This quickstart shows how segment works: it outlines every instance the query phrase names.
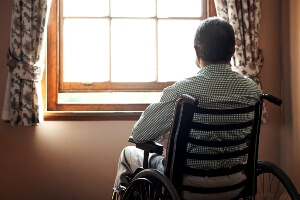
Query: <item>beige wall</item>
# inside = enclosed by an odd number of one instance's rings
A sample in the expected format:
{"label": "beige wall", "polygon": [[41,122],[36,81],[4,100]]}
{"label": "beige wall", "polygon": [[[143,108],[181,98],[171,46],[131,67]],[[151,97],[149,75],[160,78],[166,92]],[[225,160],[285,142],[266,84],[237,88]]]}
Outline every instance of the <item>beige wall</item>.
{"label": "beige wall", "polygon": [[[264,66],[261,73],[263,92],[272,94],[280,98],[280,43],[273,41],[280,41],[280,24],[275,22],[280,20],[279,1],[266,1],[262,0],[261,3],[262,14],[260,30],[260,47],[263,51],[264,59]],[[269,119],[268,123],[262,125],[261,130],[259,159],[271,161],[279,165],[280,159],[279,154],[280,150],[279,146],[280,146],[279,134],[280,126],[280,108],[271,104],[266,102]]]}
{"label": "beige wall", "polygon": [[[133,121],[52,121],[48,121],[36,127],[13,127],[1,121],[0,126],[0,199],[109,199],[116,169],[117,162],[120,150],[127,145],[127,138],[130,134]],[[262,78],[264,91],[281,97],[281,71],[280,58],[281,54],[280,47],[280,0],[262,1],[262,12],[260,44],[265,56],[265,62],[262,74]],[[262,126],[260,153],[260,158],[271,161],[277,164],[281,164],[280,157],[285,157],[284,152],[280,147],[281,109],[272,105],[267,104],[270,118],[269,123]],[[1,24],[0,39],[0,108],[2,108],[7,72],[4,64],[9,43],[9,33],[11,6],[11,0],[0,0],[0,20]],[[295,171],[289,169],[289,175],[294,175]]]}
{"label": "beige wall", "polygon": [[294,183],[296,184],[298,191],[300,191],[300,174],[299,170],[300,164],[300,159],[299,155],[300,149],[300,138],[299,136],[300,126],[299,122],[300,118],[300,107],[299,100],[300,94],[299,87],[300,81],[299,77],[300,53],[300,2],[297,0],[290,0],[289,3],[282,1],[282,34],[281,39],[282,47],[282,51],[281,55],[282,59],[282,96],[286,103],[283,115],[283,123],[281,137],[281,162],[284,169],[291,177]]}

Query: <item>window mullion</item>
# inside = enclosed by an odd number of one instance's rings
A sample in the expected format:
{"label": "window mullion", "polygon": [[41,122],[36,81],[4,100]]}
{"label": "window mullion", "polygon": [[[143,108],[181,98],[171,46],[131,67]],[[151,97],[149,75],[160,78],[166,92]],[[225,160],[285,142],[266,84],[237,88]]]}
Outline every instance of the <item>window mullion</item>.
{"label": "window mullion", "polygon": [[155,6],[156,9],[155,10],[156,28],[156,70],[155,68],[156,72],[156,79],[154,80],[158,81],[158,24],[157,9],[158,11],[157,7],[158,9],[157,4],[158,6],[157,1],[157,0],[155,2],[156,5]]}
{"label": "window mullion", "polygon": [[112,63],[111,60],[112,56],[111,58],[111,49],[112,51],[111,44],[111,23],[112,19],[111,14],[111,0],[109,0],[109,67],[108,65],[109,69],[108,71],[109,75],[109,81],[110,83],[112,79],[112,75],[111,64]]}
{"label": "window mullion", "polygon": [[64,30],[63,23],[64,25],[63,5],[63,0],[60,0],[58,5],[58,17],[59,21],[58,26],[58,33],[57,39],[58,37],[57,44],[58,47],[57,50],[59,52],[57,58],[58,56],[58,63],[57,61],[59,72],[58,80],[59,86],[59,91],[62,89],[63,85],[64,66],[63,62],[64,50],[63,40]]}

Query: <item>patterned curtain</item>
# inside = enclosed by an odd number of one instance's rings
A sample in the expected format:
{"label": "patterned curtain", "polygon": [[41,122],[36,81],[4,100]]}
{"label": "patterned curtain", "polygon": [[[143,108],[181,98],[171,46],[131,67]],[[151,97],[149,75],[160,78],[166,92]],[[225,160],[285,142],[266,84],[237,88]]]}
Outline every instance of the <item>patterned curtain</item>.
{"label": "patterned curtain", "polygon": [[[216,9],[217,15],[227,20],[234,28],[236,41],[235,52],[232,63],[233,65],[231,69],[249,77],[257,83],[258,87],[262,90],[260,78],[260,73],[262,69],[263,65],[263,57],[262,50],[258,48],[259,38],[260,20],[261,16],[260,1],[258,0],[214,0]],[[264,104],[263,108],[262,119],[263,123],[267,123],[267,114],[266,107]]]}
{"label": "patterned curtain", "polygon": [[25,126],[36,125],[39,123],[43,122],[43,111],[41,91],[41,80],[44,68],[43,52],[42,52],[45,41],[44,40],[48,12],[51,4],[50,0],[13,0],[13,7],[11,21],[11,26],[10,45],[7,58],[8,77],[2,114],[2,119],[5,121],[10,121],[12,126]]}

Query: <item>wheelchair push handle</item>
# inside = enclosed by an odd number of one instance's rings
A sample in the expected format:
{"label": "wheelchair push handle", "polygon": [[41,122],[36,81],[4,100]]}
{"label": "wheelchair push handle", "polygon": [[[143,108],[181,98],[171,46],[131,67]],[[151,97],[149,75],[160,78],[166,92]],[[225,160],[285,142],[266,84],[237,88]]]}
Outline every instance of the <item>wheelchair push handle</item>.
{"label": "wheelchair push handle", "polygon": [[282,104],[282,100],[272,95],[268,94],[262,94],[262,98],[278,106],[280,106]]}

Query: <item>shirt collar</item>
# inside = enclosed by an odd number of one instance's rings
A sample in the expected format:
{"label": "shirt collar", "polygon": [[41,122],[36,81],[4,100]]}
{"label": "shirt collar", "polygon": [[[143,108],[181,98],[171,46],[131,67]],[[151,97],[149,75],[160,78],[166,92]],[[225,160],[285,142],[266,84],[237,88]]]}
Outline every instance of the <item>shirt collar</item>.
{"label": "shirt collar", "polygon": [[226,64],[212,64],[208,65],[204,66],[206,67],[201,68],[197,74],[200,75],[212,75],[223,74],[227,72],[232,72],[230,65]]}

